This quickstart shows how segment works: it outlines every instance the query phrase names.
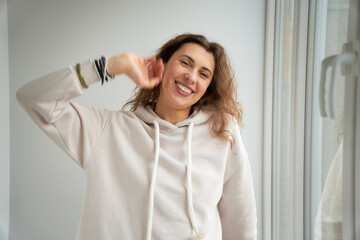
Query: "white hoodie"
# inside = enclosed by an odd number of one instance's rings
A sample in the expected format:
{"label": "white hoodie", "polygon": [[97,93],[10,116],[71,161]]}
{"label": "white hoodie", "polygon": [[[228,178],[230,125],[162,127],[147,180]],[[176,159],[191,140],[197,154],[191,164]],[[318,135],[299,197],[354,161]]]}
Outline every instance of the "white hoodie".
{"label": "white hoodie", "polygon": [[[79,225],[77,236],[77,240],[112,240],[116,239],[137,240],[153,239],[157,240],[222,239],[257,239],[257,219],[251,171],[248,159],[237,124],[231,123],[228,128],[235,140],[232,152],[229,142],[211,136],[209,115],[202,111],[196,111],[187,119],[174,125],[158,117],[152,109],[140,106],[135,112],[102,110],[83,106],[69,101],[83,93],[83,89],[79,81],[74,66],[52,73],[30,82],[19,89],[17,93],[18,101],[38,126],[84,170],[86,179],[86,187],[82,218]],[[92,61],[81,64],[83,76],[88,85],[100,81]]]}

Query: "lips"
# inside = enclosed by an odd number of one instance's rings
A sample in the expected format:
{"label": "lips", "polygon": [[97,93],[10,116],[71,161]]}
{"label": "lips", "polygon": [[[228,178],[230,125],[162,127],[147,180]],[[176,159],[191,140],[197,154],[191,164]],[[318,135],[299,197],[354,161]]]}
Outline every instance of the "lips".
{"label": "lips", "polygon": [[190,88],[190,87],[183,83],[175,81],[175,83],[177,87],[178,92],[183,95],[187,96],[192,94],[193,92],[194,94],[194,90]]}

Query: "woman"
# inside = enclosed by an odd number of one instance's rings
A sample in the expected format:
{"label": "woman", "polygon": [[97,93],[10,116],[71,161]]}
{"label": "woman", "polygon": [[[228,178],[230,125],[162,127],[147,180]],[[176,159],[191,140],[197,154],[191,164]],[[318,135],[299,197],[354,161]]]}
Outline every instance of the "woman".
{"label": "woman", "polygon": [[[223,48],[218,43],[209,43],[203,35],[183,34],[171,39],[160,49],[155,57],[144,59],[130,53],[122,54],[106,59],[92,60],[46,75],[23,86],[17,93],[18,100],[34,121],[85,171],[86,187],[83,212],[76,239],[256,239],[257,231],[256,226],[257,220],[251,171],[240,133],[242,110],[234,99],[235,92],[234,82],[227,56]],[[131,111],[113,111],[90,108],[71,102],[72,98],[82,95],[83,89],[94,83],[124,73],[139,86],[135,98],[128,102],[132,107]]]}

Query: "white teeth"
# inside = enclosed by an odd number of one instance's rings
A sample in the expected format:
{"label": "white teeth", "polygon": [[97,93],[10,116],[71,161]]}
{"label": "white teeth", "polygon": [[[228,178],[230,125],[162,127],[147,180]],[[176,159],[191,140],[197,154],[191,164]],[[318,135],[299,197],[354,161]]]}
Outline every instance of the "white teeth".
{"label": "white teeth", "polygon": [[176,83],[177,87],[179,87],[183,92],[187,93],[191,93],[193,92],[189,89],[178,83]]}

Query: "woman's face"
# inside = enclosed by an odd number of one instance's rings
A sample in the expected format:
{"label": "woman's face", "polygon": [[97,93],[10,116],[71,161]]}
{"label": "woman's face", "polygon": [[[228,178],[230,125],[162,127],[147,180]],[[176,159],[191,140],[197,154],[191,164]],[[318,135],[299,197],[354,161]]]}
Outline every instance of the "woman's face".
{"label": "woman's face", "polygon": [[192,105],[194,104],[203,96],[211,82],[215,68],[215,62],[213,54],[211,52],[207,52],[202,46],[194,43],[186,43],[174,53],[165,66],[160,92],[159,101],[164,101],[168,106],[177,110],[186,110],[190,111]]}

